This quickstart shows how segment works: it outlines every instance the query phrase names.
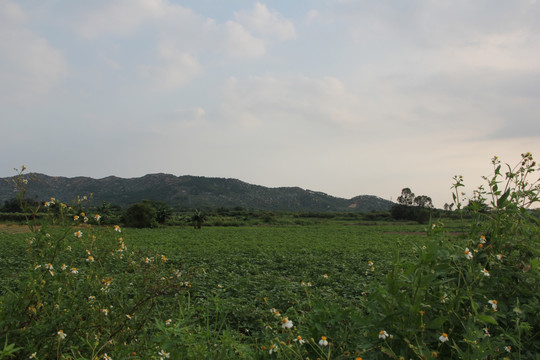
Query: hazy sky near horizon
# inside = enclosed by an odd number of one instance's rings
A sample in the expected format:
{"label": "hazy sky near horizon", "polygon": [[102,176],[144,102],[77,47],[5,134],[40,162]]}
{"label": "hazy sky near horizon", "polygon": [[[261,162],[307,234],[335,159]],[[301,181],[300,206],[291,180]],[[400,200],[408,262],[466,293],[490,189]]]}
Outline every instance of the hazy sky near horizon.
{"label": "hazy sky near horizon", "polygon": [[359,1],[348,0],[242,1],[120,0],[72,1],[0,0],[0,107],[1,111],[0,178],[14,175],[13,168],[25,164],[29,170],[55,176],[136,177],[149,173],[234,178],[254,184],[272,187],[295,186],[347,198],[365,193],[395,200],[404,187],[432,197],[437,207],[451,201],[452,176],[462,174],[469,191],[482,183],[481,175],[489,175],[491,158],[497,154],[503,162],[516,163],[523,151],[540,157],[540,0],[465,0]]}

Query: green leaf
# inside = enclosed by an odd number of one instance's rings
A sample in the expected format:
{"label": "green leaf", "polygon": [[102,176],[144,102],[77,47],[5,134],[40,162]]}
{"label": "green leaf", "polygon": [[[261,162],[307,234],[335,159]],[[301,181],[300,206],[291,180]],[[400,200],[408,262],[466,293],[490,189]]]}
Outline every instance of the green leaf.
{"label": "green leaf", "polygon": [[478,314],[477,317],[481,322],[489,324],[498,325],[497,321],[491,316],[490,315]]}
{"label": "green leaf", "polygon": [[431,329],[441,329],[444,324],[448,318],[447,316],[441,316],[443,317],[439,317],[430,322],[427,327]]}
{"label": "green leaf", "polygon": [[507,201],[507,199],[510,193],[510,190],[507,190],[497,201],[497,207],[502,208],[500,207],[504,207],[504,206]]}

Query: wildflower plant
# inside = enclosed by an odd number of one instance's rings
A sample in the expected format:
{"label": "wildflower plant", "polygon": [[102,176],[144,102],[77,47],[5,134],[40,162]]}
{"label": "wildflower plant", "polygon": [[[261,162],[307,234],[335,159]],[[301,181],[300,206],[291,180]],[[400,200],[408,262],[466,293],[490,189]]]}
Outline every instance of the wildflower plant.
{"label": "wildflower plant", "polygon": [[498,158],[493,158],[494,176],[484,178],[487,184],[474,191],[471,199],[465,206],[464,180],[456,175],[453,187],[457,211],[469,219],[470,227],[464,227],[461,235],[450,234],[441,226],[430,227],[429,233],[431,240],[425,247],[416,249],[417,259],[413,261],[403,261],[396,250],[393,268],[386,277],[386,282],[375,288],[370,295],[367,314],[369,322],[362,347],[377,358],[369,333],[373,338],[380,327],[394,335],[394,339],[378,347],[380,353],[391,357],[418,358],[473,359],[506,357],[505,347],[511,348],[513,353],[523,359],[534,359],[540,352],[540,267],[540,239],[539,222],[528,209],[539,202],[540,182],[532,178],[537,168],[531,154],[525,153],[517,165],[503,167]]}
{"label": "wildflower plant", "polygon": [[[152,254],[150,262],[141,261],[142,254],[126,247],[119,227],[113,228],[94,226],[83,222],[87,215],[80,210],[85,197],[81,197],[71,206],[65,205],[57,199],[49,199],[44,207],[51,209],[53,202],[59,211],[51,216],[52,224],[38,227],[31,221],[26,253],[28,268],[22,275],[15,291],[3,297],[0,309],[0,338],[23,348],[16,354],[18,358],[50,359],[55,358],[126,358],[129,353],[135,352],[142,355],[150,348],[147,335],[155,330],[153,319],[166,302],[184,291],[175,272],[166,262],[166,257],[161,254]],[[24,191],[19,189],[23,201]],[[97,214],[92,217],[99,220]],[[20,172],[19,177],[25,176]]]}

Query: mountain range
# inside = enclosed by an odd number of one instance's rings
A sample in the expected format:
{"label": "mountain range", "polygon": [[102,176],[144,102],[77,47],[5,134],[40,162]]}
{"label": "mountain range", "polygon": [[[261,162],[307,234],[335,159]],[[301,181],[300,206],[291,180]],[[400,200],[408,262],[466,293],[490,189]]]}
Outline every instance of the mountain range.
{"label": "mountain range", "polygon": [[[111,176],[100,179],[85,177],[60,177],[34,173],[32,176],[25,175],[28,180],[27,189],[27,198],[43,201],[53,197],[68,204],[79,196],[92,194],[92,203],[98,205],[104,202],[119,205],[124,207],[145,199],[164,202],[174,209],[232,208],[237,207],[258,210],[309,211],[318,212],[345,211],[364,212],[389,210],[393,202],[371,195],[362,195],[347,199],[331,196],[322,192],[307,190],[296,187],[284,187],[272,188],[249,184],[236,179],[193,176],[177,176],[162,173],[150,174],[136,178],[123,178]],[[0,183],[0,203],[16,197],[13,178],[4,178]]]}

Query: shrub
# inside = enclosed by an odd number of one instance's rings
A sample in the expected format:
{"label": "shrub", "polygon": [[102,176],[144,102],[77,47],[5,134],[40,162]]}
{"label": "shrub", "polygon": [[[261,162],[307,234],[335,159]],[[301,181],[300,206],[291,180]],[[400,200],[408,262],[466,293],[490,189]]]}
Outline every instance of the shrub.
{"label": "shrub", "polygon": [[28,268],[23,271],[15,290],[2,296],[0,310],[0,338],[5,344],[2,354],[10,356],[16,353],[17,358],[58,359],[82,359],[127,358],[134,354],[142,358],[157,358],[158,352],[151,342],[152,334],[157,333],[156,322],[165,308],[169,310],[176,307],[176,296],[182,296],[188,277],[181,269],[174,269],[168,264],[165,255],[152,252],[141,253],[127,248],[121,227],[95,227],[89,224],[89,218],[99,222],[100,214],[89,215],[73,211],[80,206],[69,206],[51,198],[47,206],[54,202],[59,212],[56,217],[50,216],[56,225],[37,228],[32,225],[26,252]]}
{"label": "shrub", "polygon": [[[540,240],[539,221],[531,216],[527,208],[539,201],[540,181],[531,179],[536,165],[531,154],[522,154],[522,160],[514,167],[506,165],[507,171],[501,175],[501,164],[497,158],[493,158],[494,173],[492,177],[483,177],[487,182],[487,191],[482,187],[475,191],[472,201],[480,206],[468,206],[466,211],[472,216],[470,228],[460,238],[448,233],[442,224],[432,224],[429,231],[433,240],[425,247],[416,249],[417,261],[403,262],[396,253],[393,267],[383,284],[374,288],[369,298],[367,315],[369,322],[365,329],[364,349],[373,348],[373,341],[382,330],[391,336],[380,335],[380,342],[374,355],[378,358],[385,354],[391,357],[420,358],[471,359],[500,358],[514,354],[521,359],[536,359],[540,351],[538,336],[540,329]],[[463,185],[462,177],[455,177],[454,187],[458,211],[462,211],[461,189]]]}
{"label": "shrub", "polygon": [[124,224],[129,227],[142,228],[153,227],[156,223],[156,212],[154,208],[149,204],[145,202],[133,204],[126,209],[124,216]]}

